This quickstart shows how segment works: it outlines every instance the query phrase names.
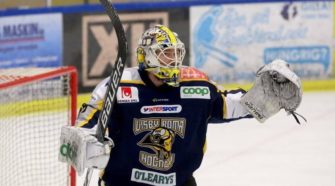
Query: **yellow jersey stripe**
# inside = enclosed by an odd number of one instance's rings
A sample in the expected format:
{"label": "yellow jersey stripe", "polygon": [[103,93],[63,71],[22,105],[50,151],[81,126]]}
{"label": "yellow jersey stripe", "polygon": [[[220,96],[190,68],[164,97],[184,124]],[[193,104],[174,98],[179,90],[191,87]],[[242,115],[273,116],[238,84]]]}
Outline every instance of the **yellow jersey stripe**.
{"label": "yellow jersey stripe", "polygon": [[206,138],[203,148],[203,154],[205,154],[207,150],[207,140]]}
{"label": "yellow jersey stripe", "polygon": [[143,81],[139,80],[121,80],[121,83],[125,83],[136,84],[140,84],[145,85],[145,83]]}
{"label": "yellow jersey stripe", "polygon": [[84,121],[80,122],[78,126],[81,127],[82,127],[87,124],[89,120],[91,120],[94,115],[97,111],[99,109],[95,109],[84,119],[86,120],[82,120]]}
{"label": "yellow jersey stripe", "polygon": [[102,109],[103,104],[103,100],[102,100],[98,102],[97,107],[98,107],[97,109],[93,109],[92,112],[90,112],[86,118],[84,119],[86,120],[84,120],[77,125],[80,127],[82,127],[86,125],[89,121],[90,120],[91,120],[94,115],[97,111]]}
{"label": "yellow jersey stripe", "polygon": [[227,117],[227,106],[225,98],[223,94],[220,96],[222,96],[223,102],[223,118],[226,119]]}

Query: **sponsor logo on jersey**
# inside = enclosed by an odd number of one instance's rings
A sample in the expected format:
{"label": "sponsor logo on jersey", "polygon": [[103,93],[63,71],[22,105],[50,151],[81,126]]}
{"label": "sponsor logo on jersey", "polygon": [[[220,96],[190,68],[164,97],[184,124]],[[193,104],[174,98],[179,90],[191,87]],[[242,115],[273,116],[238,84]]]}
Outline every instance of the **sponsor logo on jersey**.
{"label": "sponsor logo on jersey", "polygon": [[152,171],[142,170],[134,168],[133,167],[131,177],[131,181],[137,182],[139,183],[143,183],[151,185],[162,186],[169,186],[176,185],[176,173],[174,172],[169,174],[165,174]]}
{"label": "sponsor logo on jersey", "polygon": [[121,87],[121,94],[122,92],[121,97],[124,98],[132,98],[132,91],[131,87]]}
{"label": "sponsor logo on jersey", "polygon": [[147,152],[142,149],[139,153],[139,162],[146,167],[156,170],[165,171],[169,170],[173,165],[175,161],[175,155],[172,151],[174,142],[176,137],[180,137],[184,139],[186,127],[186,118],[176,118],[172,117],[170,118],[141,118],[139,119],[135,118],[133,122],[133,131],[135,135],[137,135],[143,132],[147,134],[137,143],[138,146],[146,148],[151,150]]}
{"label": "sponsor logo on jersey", "polygon": [[151,106],[143,106],[141,109],[141,113],[144,114],[161,113],[180,113],[182,109],[182,106],[180,105],[155,105]]}
{"label": "sponsor logo on jersey", "polygon": [[170,100],[166,98],[153,98],[152,101],[155,102],[167,102]]}
{"label": "sponsor logo on jersey", "polygon": [[186,99],[210,99],[210,91],[208,87],[202,86],[182,86],[180,89],[180,94],[181,98]]}
{"label": "sponsor logo on jersey", "polygon": [[118,88],[117,95],[117,103],[135,103],[139,102],[138,89],[135,87],[126,87],[122,86]]}

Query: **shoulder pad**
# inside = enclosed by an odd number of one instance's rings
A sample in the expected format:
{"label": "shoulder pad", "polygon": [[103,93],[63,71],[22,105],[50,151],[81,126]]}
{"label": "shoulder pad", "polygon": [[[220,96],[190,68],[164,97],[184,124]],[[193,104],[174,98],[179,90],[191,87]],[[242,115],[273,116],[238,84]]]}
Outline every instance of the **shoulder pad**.
{"label": "shoulder pad", "polygon": [[124,69],[124,71],[121,79],[121,83],[131,83],[140,84],[144,84],[144,83],[141,78],[138,71],[138,68],[134,67],[132,68],[128,68]]}
{"label": "shoulder pad", "polygon": [[181,77],[181,81],[197,80],[201,80],[208,81],[208,76],[204,73],[197,69],[193,67],[182,67],[181,70],[181,74],[180,72]]}

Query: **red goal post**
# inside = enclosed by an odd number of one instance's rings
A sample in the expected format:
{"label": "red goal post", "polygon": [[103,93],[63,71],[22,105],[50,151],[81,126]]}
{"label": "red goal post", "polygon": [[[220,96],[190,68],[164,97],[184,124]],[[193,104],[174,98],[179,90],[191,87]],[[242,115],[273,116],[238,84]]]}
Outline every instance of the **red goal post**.
{"label": "red goal post", "polygon": [[22,68],[0,69],[0,171],[0,185],[51,186],[75,186],[76,182],[76,175],[74,169],[58,161],[60,129],[64,125],[74,125],[77,113],[77,72],[75,67],[67,66],[54,68]]}

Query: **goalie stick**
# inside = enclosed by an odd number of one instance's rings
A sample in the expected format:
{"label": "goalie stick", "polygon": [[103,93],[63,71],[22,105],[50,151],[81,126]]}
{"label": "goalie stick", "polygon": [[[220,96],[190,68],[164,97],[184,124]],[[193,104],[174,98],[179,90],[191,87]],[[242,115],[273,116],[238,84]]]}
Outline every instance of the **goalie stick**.
{"label": "goalie stick", "polygon": [[[108,123],[110,120],[110,115],[111,115],[115,100],[117,91],[121,78],[125,65],[127,54],[127,48],[128,50],[127,43],[125,33],[121,22],[119,17],[110,0],[100,0],[100,2],[103,6],[110,19],[117,36],[118,44],[118,52],[114,67],[111,73],[110,78],[107,89],[105,95],[103,107],[98,119],[96,136],[99,141],[103,142]],[[93,170],[88,168],[85,179],[84,186],[88,186],[90,182]]]}

